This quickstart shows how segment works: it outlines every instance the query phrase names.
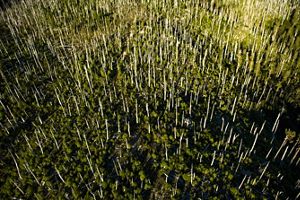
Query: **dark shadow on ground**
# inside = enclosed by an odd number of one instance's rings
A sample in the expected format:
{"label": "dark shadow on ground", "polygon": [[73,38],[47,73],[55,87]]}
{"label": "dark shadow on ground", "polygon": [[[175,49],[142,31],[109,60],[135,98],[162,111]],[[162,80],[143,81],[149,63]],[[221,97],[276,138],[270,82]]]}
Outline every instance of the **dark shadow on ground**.
{"label": "dark shadow on ground", "polygon": [[19,0],[0,0],[0,12],[2,10],[3,11],[10,7],[12,4],[17,3],[18,3]]}

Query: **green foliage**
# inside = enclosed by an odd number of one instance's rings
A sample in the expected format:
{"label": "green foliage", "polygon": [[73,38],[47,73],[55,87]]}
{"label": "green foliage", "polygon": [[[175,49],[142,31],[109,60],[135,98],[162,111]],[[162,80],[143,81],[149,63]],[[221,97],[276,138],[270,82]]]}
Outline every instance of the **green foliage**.
{"label": "green foliage", "polygon": [[255,0],[253,4],[243,0],[238,3],[232,0],[200,1],[131,1],[61,0],[46,1],[30,0],[0,11],[0,82],[0,186],[0,197],[6,199],[12,198],[29,199],[73,199],[198,199],[274,199],[278,193],[280,198],[295,198],[297,194],[296,187],[299,175],[295,173],[298,162],[299,132],[297,112],[300,100],[299,78],[299,6],[277,1],[273,3]]}

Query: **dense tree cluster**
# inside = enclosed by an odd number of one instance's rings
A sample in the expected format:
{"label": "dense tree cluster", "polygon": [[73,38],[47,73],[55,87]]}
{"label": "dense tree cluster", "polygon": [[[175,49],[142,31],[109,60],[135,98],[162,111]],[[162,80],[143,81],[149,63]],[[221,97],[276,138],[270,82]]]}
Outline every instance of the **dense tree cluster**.
{"label": "dense tree cluster", "polygon": [[198,0],[181,1],[173,0],[132,0],[128,1],[120,0],[55,0],[51,1],[29,0],[12,3],[0,12],[0,84],[0,198],[49,199],[63,198],[68,199],[104,198],[125,199],[248,199],[299,198],[299,185],[300,139],[299,134],[300,114],[300,42],[299,5],[294,1],[264,0],[225,0],[206,1]]}

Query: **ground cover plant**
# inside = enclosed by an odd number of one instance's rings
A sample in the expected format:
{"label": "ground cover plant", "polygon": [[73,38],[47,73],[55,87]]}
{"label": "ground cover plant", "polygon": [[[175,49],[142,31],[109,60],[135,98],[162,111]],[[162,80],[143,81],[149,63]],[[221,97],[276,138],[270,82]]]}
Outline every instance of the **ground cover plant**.
{"label": "ground cover plant", "polygon": [[170,0],[25,0],[1,4],[0,23],[0,199],[7,199],[225,199],[293,199],[300,198],[299,152],[300,148],[299,126],[300,122],[300,36],[300,4],[296,1],[264,0],[190,0],[186,1]]}

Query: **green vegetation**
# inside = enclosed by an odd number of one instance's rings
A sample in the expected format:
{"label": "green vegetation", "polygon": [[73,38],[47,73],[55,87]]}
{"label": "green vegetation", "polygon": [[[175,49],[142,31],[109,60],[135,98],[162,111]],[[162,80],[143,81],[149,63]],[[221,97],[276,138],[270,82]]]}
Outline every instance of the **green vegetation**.
{"label": "green vegetation", "polygon": [[0,199],[45,199],[207,199],[294,199],[300,197],[299,188],[300,134],[300,5],[295,1],[263,0],[190,0],[186,1],[170,0],[50,0],[27,0],[8,4],[0,13]]}

